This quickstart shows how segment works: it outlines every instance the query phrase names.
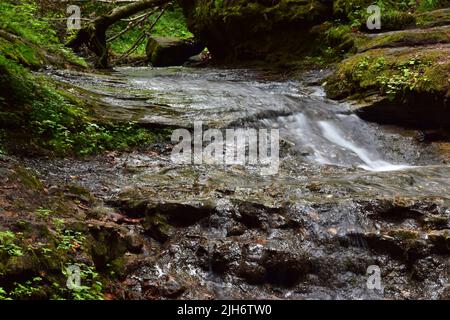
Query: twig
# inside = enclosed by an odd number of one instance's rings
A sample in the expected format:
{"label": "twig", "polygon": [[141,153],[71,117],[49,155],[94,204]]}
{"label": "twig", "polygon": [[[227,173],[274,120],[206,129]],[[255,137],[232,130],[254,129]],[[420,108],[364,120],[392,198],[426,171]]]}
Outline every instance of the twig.
{"label": "twig", "polygon": [[117,34],[107,39],[107,42],[111,42],[113,41],[127,32],[136,26],[145,22],[148,18],[150,16],[156,11],[160,8],[158,8],[156,9],[151,11],[145,14],[140,16],[140,19],[136,19],[130,20],[130,21],[126,28]]}
{"label": "twig", "polygon": [[130,49],[117,59],[114,61],[117,62],[127,57],[139,47],[139,46],[145,38],[145,37],[150,35],[150,32],[154,27],[160,19],[164,13],[166,9],[170,3],[168,5],[164,6],[160,14],[149,28],[149,29],[143,32],[143,33],[134,44]]}

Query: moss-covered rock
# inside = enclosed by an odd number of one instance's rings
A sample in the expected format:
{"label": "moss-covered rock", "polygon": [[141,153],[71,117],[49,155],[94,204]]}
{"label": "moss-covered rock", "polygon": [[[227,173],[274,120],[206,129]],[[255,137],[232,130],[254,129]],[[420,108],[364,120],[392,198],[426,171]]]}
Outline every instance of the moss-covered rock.
{"label": "moss-covered rock", "polygon": [[274,1],[260,0],[240,0],[236,1],[226,0],[179,0],[187,17],[189,27],[193,33],[203,41],[216,59],[232,61],[243,60],[260,60],[279,61],[283,59],[295,59],[299,54],[307,49],[307,45],[312,37],[308,32],[311,27],[324,21],[332,16],[332,1],[322,0],[309,1],[301,0],[278,0]]}
{"label": "moss-covered rock", "polygon": [[336,99],[353,98],[365,102],[358,112],[363,118],[383,123],[398,124],[421,128],[429,128],[447,130],[450,126],[450,59],[450,46],[447,44],[419,47],[382,48],[369,50],[363,53],[355,55],[345,60],[338,66],[336,72],[327,80],[326,89],[329,96]]}
{"label": "moss-covered rock", "polygon": [[408,30],[377,35],[366,42],[361,44],[358,49],[359,52],[363,52],[371,49],[384,48],[406,47],[421,46],[436,44],[441,44],[450,43],[450,25],[428,29],[422,29]]}
{"label": "moss-covered rock", "polygon": [[445,8],[443,9],[426,12],[421,13],[417,15],[417,25],[423,27],[435,27],[445,25],[450,25],[450,8]]}

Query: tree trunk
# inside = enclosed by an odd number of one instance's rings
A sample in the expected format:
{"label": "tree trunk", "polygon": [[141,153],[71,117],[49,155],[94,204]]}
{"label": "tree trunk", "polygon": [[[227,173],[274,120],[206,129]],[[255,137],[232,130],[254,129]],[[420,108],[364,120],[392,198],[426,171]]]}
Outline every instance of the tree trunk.
{"label": "tree trunk", "polygon": [[133,3],[115,8],[107,14],[99,17],[95,19],[87,26],[78,31],[77,35],[72,40],[67,43],[67,45],[76,51],[80,51],[80,48],[84,45],[98,57],[95,66],[98,68],[108,68],[108,53],[106,45],[106,32],[109,27],[119,20],[126,18],[144,10],[170,3],[170,0],[142,0]]}

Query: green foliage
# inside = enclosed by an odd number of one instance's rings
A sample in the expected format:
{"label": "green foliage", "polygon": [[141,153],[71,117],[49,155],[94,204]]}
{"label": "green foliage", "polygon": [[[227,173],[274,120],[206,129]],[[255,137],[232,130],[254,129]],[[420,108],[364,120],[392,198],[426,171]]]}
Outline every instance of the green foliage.
{"label": "green foliage", "polygon": [[[74,288],[70,293],[72,299],[77,300],[103,300],[103,295],[102,293],[103,287],[102,283],[98,279],[99,275],[95,268],[87,265],[83,263],[77,263],[73,264],[80,268],[80,279],[81,284],[78,288]],[[67,268],[63,268],[62,273],[67,277],[68,275]]]}
{"label": "green foliage", "polygon": [[29,280],[22,282],[14,282],[13,287],[9,292],[0,287],[0,300],[29,299],[38,296],[48,296],[47,293],[50,293],[49,297],[53,300],[63,300],[67,299],[74,300],[103,300],[103,285],[101,281],[99,281],[99,275],[95,268],[82,263],[69,264],[71,266],[75,265],[79,267],[80,273],[80,286],[72,289],[67,288],[66,283],[69,276],[67,267],[62,268],[61,275],[63,276],[58,280],[53,280],[40,277],[35,277]]}
{"label": "green foliage", "polygon": [[3,288],[0,287],[0,301],[5,300],[11,300],[13,299],[9,298],[6,292]]}
{"label": "green foliage", "polygon": [[3,110],[8,106],[14,104],[23,104],[27,102],[26,96],[29,96],[33,86],[30,74],[26,69],[14,62],[8,59],[2,54],[0,48],[0,97],[2,100],[1,110]]}
{"label": "green foliage", "polygon": [[[21,256],[26,254],[25,259],[37,258],[45,265],[51,262],[52,268],[57,268],[58,264],[61,266],[61,273],[43,273],[37,276],[26,278],[21,281],[14,282],[12,286],[8,286],[8,290],[4,289],[0,286],[0,300],[47,298],[53,299],[88,300],[99,300],[103,299],[103,285],[100,280],[100,276],[95,267],[80,261],[80,256],[84,258],[84,253],[88,249],[86,239],[86,235],[81,232],[65,229],[63,231],[64,223],[61,219],[54,218],[54,238],[47,243],[39,242],[29,244],[27,250],[23,252],[14,242],[17,238],[15,234],[10,231],[0,232],[0,255],[3,251],[9,256]],[[72,288],[67,287],[67,280],[69,279],[68,266],[76,266],[79,268],[80,286]],[[48,213],[49,210],[39,209],[37,211]]]}
{"label": "green foliage", "polygon": [[335,14],[347,20],[352,28],[357,29],[364,29],[368,18],[370,14],[366,11],[370,5],[374,4],[380,7],[381,11],[381,22],[383,31],[392,30],[399,30],[415,24],[416,19],[413,13],[427,11],[436,9],[444,5],[445,0],[405,0],[401,1],[393,0],[336,0],[334,3],[334,8]]}
{"label": "green foliage", "polygon": [[52,210],[41,208],[39,208],[35,210],[35,215],[41,219],[46,219],[53,213]]}
{"label": "green foliage", "polygon": [[[36,1],[32,0],[25,0],[20,2],[9,0],[3,0],[0,4],[0,28],[6,31],[16,35],[35,45],[40,47],[53,54],[60,56],[64,59],[74,64],[87,67],[85,60],[77,56],[69,49],[65,47],[59,41],[56,30],[48,22],[47,17],[42,16],[39,11],[39,7]],[[9,43],[1,38],[0,43],[0,53],[16,61],[24,64],[28,66],[38,66],[42,64],[43,55],[35,50],[37,49],[23,43]],[[49,16],[54,16],[50,11]]]}
{"label": "green foliage", "polygon": [[378,93],[401,103],[408,101],[413,101],[415,96],[426,94],[443,100],[449,93],[449,84],[450,64],[447,52],[437,48],[433,49],[411,49],[404,52],[387,49],[375,49],[351,57],[340,64],[335,74],[329,78],[326,84],[326,90],[330,97],[342,99],[350,96],[359,97],[369,94]]}
{"label": "green foliage", "polygon": [[445,1],[437,0],[421,0],[418,9],[421,11],[433,10],[440,7],[444,4]]}
{"label": "green foliage", "polygon": [[[177,6],[176,6],[168,10],[166,10],[154,27],[151,32],[152,36],[169,37],[175,37],[185,39],[193,37],[192,33],[188,29],[182,10]],[[143,31],[136,27],[113,41],[111,44],[111,50],[117,54],[122,54],[128,50],[138,39]],[[114,25],[108,33],[111,35],[118,33],[126,27],[126,23],[120,22]],[[146,41],[144,41],[137,49],[134,54],[137,55],[145,55],[146,51]],[[151,16],[146,23],[144,28],[150,27],[156,20],[160,13],[158,12]]]}
{"label": "green foliage", "polygon": [[398,72],[388,76],[383,74],[377,77],[377,80],[381,85],[382,90],[386,93],[391,100],[394,100],[397,96],[400,93],[408,91],[414,91],[417,85],[422,84],[429,81],[427,77],[422,75],[420,69],[422,62],[418,59],[413,58],[405,62],[400,63],[397,67]]}
{"label": "green foliage", "polygon": [[0,16],[0,28],[8,31],[24,38],[36,44],[55,44],[59,42],[55,32],[45,20],[36,18],[36,15],[38,10],[38,6],[35,1],[28,0],[20,1],[19,5],[17,1],[3,0],[0,4],[0,12],[3,12]]}
{"label": "green foliage", "polygon": [[114,149],[124,149],[134,146],[153,142],[157,136],[151,131],[139,127],[133,123],[118,124],[100,123],[95,122],[89,115],[89,111],[82,102],[68,93],[57,88],[54,83],[42,77],[35,76],[21,66],[6,58],[0,54],[0,82],[0,97],[4,100],[4,105],[0,111],[10,109],[9,115],[14,115],[17,120],[16,127],[25,127],[31,129],[28,133],[37,144],[61,154],[68,153],[83,155]]}
{"label": "green foliage", "polygon": [[65,231],[58,230],[57,237],[58,244],[56,249],[65,252],[72,252],[76,250],[81,247],[86,239],[86,237],[80,232],[69,230],[63,230]]}
{"label": "green foliage", "polygon": [[40,283],[42,282],[42,278],[40,277],[35,277],[31,280],[29,280],[24,283],[14,283],[14,288],[9,294],[10,297],[16,299],[23,299],[32,297],[32,296],[41,291]]}
{"label": "green foliage", "polygon": [[[398,64],[388,65],[386,59],[383,57],[372,59],[366,57],[357,63],[353,71],[353,76],[355,80],[359,81],[361,87],[367,87],[376,86],[392,100],[405,93],[408,92],[414,91],[419,84],[423,84],[430,80],[425,76],[423,74],[423,68],[425,65],[419,58],[412,58],[408,60],[399,62]],[[385,71],[389,69],[389,73]]]}
{"label": "green foliage", "polygon": [[0,231],[0,253],[4,253],[10,256],[14,256],[18,257],[23,256],[23,252],[21,247],[16,244],[16,234],[8,230],[6,231]]}
{"label": "green foliage", "polygon": [[[193,37],[193,34],[188,30],[186,21],[182,11],[180,7],[176,7],[171,10],[166,11],[158,22],[155,26],[152,33],[156,36],[171,37],[175,37],[185,39]],[[151,19],[157,19],[154,15]]]}

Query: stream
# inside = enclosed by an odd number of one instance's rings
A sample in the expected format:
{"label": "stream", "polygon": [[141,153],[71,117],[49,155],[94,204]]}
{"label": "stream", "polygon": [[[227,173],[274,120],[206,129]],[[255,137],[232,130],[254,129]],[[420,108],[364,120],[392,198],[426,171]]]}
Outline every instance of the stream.
{"label": "stream", "polygon": [[[365,122],[352,113],[353,105],[328,100],[319,84],[319,72],[295,80],[266,71],[205,68],[136,68],[126,67],[102,75],[54,70],[48,73],[56,80],[77,87],[97,105],[96,116],[117,121],[133,121],[146,126],[163,126],[192,129],[195,121],[201,121],[205,128],[237,128],[278,129],[280,134],[280,162],[277,174],[264,176],[254,166],[203,164],[176,164],[171,161],[172,144],[157,144],[134,151],[75,159],[26,159],[28,166],[34,168],[49,185],[77,184],[87,189],[101,201],[100,207],[111,215],[119,213],[131,218],[141,219],[139,224],[123,224],[130,232],[146,236],[143,252],[128,255],[127,273],[123,282],[123,297],[142,299],[242,299],[378,299],[439,298],[448,287],[450,195],[450,164],[436,145],[417,142],[408,131]],[[380,268],[381,288],[369,289],[367,269],[371,266]]]}

